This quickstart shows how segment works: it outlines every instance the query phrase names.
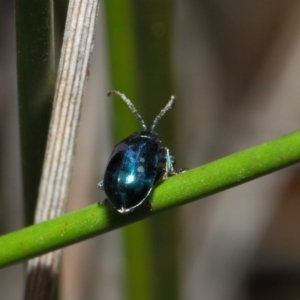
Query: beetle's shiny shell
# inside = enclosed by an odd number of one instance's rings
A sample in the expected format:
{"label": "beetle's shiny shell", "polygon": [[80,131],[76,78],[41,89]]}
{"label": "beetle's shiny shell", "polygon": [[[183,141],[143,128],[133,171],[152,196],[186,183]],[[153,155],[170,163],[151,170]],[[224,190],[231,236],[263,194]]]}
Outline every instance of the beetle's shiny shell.
{"label": "beetle's shiny shell", "polygon": [[129,212],[146,200],[159,176],[162,172],[162,168],[158,166],[161,160],[161,150],[159,145],[161,142],[160,137],[153,131],[142,131],[133,134],[116,145],[111,155],[104,177],[104,190],[109,200],[116,209],[123,213]]}

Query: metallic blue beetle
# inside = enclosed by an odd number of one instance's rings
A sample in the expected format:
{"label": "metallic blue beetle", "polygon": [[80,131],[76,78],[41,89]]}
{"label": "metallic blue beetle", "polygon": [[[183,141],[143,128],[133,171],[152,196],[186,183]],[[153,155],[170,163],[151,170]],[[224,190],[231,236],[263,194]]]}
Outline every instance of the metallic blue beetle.
{"label": "metallic blue beetle", "polygon": [[105,172],[104,179],[97,185],[104,191],[108,199],[116,210],[122,214],[126,214],[132,212],[137,207],[147,200],[154,186],[162,177],[166,178],[170,175],[176,174],[173,167],[174,163],[174,157],[170,156],[169,149],[164,147],[160,147],[161,140],[160,137],[154,130],[157,123],[168,110],[174,107],[175,97],[173,96],[164,108],[160,112],[155,119],[149,132],[143,120],[129,99],[123,94],[117,91],[110,91],[107,95],[115,94],[121,97],[129,107],[143,127],[143,131],[134,133],[116,145],[113,150]]}

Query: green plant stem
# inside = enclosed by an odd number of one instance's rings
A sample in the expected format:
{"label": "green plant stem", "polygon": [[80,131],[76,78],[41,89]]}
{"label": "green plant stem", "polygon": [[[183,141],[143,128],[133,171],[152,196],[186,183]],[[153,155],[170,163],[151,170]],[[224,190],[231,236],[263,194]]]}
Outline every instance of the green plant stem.
{"label": "green plant stem", "polygon": [[13,232],[0,237],[0,266],[5,266],[78,242],[96,235],[101,234],[143,219],[161,211],[177,206],[182,205],[240,184],[296,163],[300,161],[300,130],[271,141],[226,157],[191,170],[179,175],[169,178],[156,187],[150,200],[153,208],[150,213],[145,206],[128,215],[120,215],[108,204],[99,205],[95,204],[54,219]]}

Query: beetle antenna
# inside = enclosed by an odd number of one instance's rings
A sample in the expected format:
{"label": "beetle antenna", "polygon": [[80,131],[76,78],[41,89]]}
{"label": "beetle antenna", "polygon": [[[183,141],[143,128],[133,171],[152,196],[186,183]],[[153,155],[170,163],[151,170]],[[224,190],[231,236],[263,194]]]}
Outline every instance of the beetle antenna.
{"label": "beetle antenna", "polygon": [[147,130],[147,127],[144,121],[141,116],[136,109],[132,103],[125,95],[126,94],[119,93],[121,92],[114,90],[110,90],[107,95],[110,96],[112,94],[118,95],[128,106],[135,116],[142,126],[144,130]]}
{"label": "beetle antenna", "polygon": [[158,122],[169,109],[174,108],[175,104],[176,97],[173,95],[172,94],[171,98],[167,104],[160,112],[156,117],[151,127],[151,131],[153,131],[155,128]]}

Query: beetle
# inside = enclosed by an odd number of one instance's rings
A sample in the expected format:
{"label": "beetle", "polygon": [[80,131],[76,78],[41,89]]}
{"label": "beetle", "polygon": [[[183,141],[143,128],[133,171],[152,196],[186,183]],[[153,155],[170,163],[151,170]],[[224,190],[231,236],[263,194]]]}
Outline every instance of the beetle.
{"label": "beetle", "polygon": [[160,146],[161,142],[161,138],[154,130],[158,122],[167,111],[174,107],[175,101],[175,96],[171,96],[171,99],[155,118],[149,131],[144,121],[130,100],[123,94],[118,91],[112,90],[107,95],[114,94],[118,96],[126,103],[141,125],[143,130],[132,134],[117,144],[114,148],[111,155],[104,175],[104,179],[98,185],[105,193],[109,201],[116,210],[122,214],[128,214],[147,200],[151,210],[151,205],[148,200],[150,193],[157,182],[162,178],[166,178],[171,175],[177,174],[174,169],[175,158],[171,156],[168,148]]}

